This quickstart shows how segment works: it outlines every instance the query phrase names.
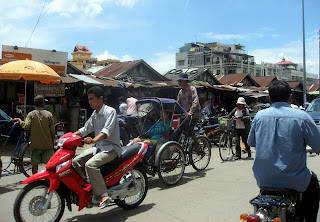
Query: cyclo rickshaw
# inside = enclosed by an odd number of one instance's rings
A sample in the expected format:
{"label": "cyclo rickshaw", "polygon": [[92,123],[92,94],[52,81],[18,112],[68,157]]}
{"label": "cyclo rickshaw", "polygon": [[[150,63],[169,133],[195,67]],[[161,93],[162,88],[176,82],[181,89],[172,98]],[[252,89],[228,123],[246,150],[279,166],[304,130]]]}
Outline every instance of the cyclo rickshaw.
{"label": "cyclo rickshaw", "polygon": [[[200,171],[205,170],[210,161],[211,155],[211,144],[207,137],[202,135],[198,135],[197,138],[200,144],[200,147],[195,147],[192,138],[186,135],[186,132],[181,129],[182,124],[186,121],[187,112],[173,99],[151,97],[153,98],[146,98],[138,100],[137,104],[141,104],[137,115],[140,119],[138,128],[140,128],[140,138],[146,138],[148,131],[144,124],[146,122],[150,123],[150,119],[155,116],[159,116],[160,110],[162,110],[169,113],[169,117],[170,125],[162,137],[153,146],[149,146],[145,157],[141,160],[146,172],[150,175],[155,176],[157,173],[161,181],[167,185],[173,185],[179,182],[183,175],[185,168],[185,166],[191,164],[195,170]],[[161,121],[160,117],[157,122]],[[149,119],[148,122],[144,119]]]}

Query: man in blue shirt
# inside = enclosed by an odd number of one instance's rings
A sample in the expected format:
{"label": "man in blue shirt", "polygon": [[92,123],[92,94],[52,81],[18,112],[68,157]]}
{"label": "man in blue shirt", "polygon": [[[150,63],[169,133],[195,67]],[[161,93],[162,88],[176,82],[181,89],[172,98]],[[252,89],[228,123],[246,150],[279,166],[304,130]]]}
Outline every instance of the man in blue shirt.
{"label": "man in blue shirt", "polygon": [[306,161],[306,145],[309,145],[316,152],[320,152],[320,131],[309,114],[301,110],[291,108],[290,104],[292,100],[291,88],[287,82],[283,81],[275,81],[269,88],[269,99],[272,104],[270,108],[258,112],[255,117],[248,138],[248,144],[256,148],[256,154],[253,166],[253,171],[259,187],[287,188],[295,190],[303,193],[302,204],[302,210],[299,214],[306,219],[307,222],[316,222],[317,215],[319,207],[319,198],[316,191],[319,190],[319,183],[316,175],[307,168]]}

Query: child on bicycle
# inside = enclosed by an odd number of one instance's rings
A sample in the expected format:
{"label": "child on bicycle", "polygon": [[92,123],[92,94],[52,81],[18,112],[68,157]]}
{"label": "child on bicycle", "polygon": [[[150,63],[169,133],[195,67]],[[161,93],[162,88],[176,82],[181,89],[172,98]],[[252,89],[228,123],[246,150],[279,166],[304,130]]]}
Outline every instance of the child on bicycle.
{"label": "child on bicycle", "polygon": [[169,112],[165,110],[161,109],[160,112],[160,120],[153,125],[147,132],[147,136],[148,135],[152,137],[149,139],[134,138],[132,144],[134,144],[138,142],[143,142],[148,144],[149,145],[156,145],[156,144],[160,138],[164,136],[166,132],[168,132],[171,130],[172,126],[169,116]]}

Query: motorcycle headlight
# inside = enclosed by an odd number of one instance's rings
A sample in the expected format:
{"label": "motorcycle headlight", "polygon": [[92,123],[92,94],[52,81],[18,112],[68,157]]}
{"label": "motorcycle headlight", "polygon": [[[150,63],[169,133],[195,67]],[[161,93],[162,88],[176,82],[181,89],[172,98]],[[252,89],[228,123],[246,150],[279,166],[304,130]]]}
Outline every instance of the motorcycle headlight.
{"label": "motorcycle headlight", "polygon": [[56,169],[56,173],[57,172],[68,164],[70,160],[67,161],[61,164],[57,165]]}
{"label": "motorcycle headlight", "polygon": [[60,138],[57,143],[57,146],[61,147],[61,145],[62,147],[65,142],[66,141],[71,137],[67,137],[65,138]]}

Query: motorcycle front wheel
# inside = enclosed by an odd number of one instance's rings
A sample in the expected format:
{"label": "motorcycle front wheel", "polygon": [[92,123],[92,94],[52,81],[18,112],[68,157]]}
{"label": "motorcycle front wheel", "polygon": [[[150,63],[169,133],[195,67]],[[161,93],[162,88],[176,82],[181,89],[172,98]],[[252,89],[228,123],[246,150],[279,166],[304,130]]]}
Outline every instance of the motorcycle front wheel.
{"label": "motorcycle front wheel", "polygon": [[57,191],[52,191],[53,193],[52,197],[47,210],[43,209],[46,202],[49,194],[48,190],[49,190],[49,181],[36,181],[26,186],[21,190],[16,199],[13,207],[14,217],[16,221],[21,222],[35,221],[39,222],[43,221],[44,222],[56,222],[60,220],[64,212],[65,206],[65,202],[61,194]]}
{"label": "motorcycle front wheel", "polygon": [[139,192],[135,195],[132,196],[128,196],[122,199],[117,200],[116,203],[119,207],[128,210],[135,208],[140,205],[145,198],[148,190],[148,180],[145,172],[143,168],[139,166],[135,166],[132,170],[133,173],[135,178],[135,183],[131,189],[139,189]]}

